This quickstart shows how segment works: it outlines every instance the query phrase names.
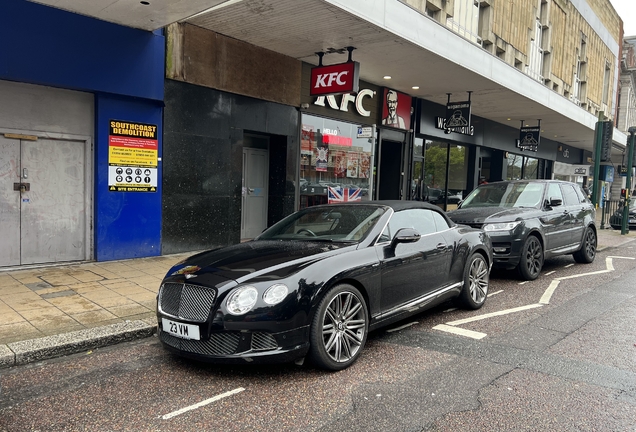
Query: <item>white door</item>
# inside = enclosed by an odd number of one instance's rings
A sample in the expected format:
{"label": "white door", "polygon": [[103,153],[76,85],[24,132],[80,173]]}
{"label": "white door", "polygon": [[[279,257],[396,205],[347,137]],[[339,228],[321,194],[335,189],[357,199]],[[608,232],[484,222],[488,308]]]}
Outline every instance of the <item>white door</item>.
{"label": "white door", "polygon": [[269,163],[267,150],[248,148],[243,148],[243,187],[242,198],[241,229],[241,239],[250,239],[255,237],[263,231],[267,226],[268,182],[268,169]]}
{"label": "white door", "polygon": [[0,219],[0,237],[6,245],[0,248],[0,266],[4,266],[84,260],[88,258],[89,248],[87,229],[86,142],[43,138],[35,140],[15,139],[0,135]]}

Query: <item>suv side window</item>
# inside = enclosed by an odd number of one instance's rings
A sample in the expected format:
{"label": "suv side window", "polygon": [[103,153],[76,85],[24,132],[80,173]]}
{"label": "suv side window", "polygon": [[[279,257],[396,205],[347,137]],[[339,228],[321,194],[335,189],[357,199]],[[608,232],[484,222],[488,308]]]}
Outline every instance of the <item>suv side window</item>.
{"label": "suv side window", "polygon": [[575,186],[574,187],[574,188],[579,198],[580,202],[585,203],[589,201],[585,193],[579,185]]}
{"label": "suv side window", "polygon": [[573,186],[571,185],[566,184],[562,184],[561,187],[563,192],[564,200],[564,205],[576,205],[580,203],[579,197],[578,196]]}
{"label": "suv side window", "polygon": [[560,188],[558,183],[549,183],[548,192],[546,199],[547,204],[553,198],[561,199],[563,203],[563,195]]}

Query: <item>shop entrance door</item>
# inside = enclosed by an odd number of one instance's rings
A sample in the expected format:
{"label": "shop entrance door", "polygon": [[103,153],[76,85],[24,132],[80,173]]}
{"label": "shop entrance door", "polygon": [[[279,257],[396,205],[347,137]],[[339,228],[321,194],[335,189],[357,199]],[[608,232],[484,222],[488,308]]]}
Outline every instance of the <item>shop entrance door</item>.
{"label": "shop entrance door", "polygon": [[402,191],[403,171],[402,167],[403,159],[403,143],[398,141],[382,140],[380,148],[379,161],[378,192],[378,199],[383,200],[400,200],[402,197]]}
{"label": "shop entrance door", "polygon": [[267,221],[269,162],[268,150],[251,148],[243,148],[243,181],[242,202],[241,225],[241,239],[252,239],[261,233],[267,226]]}
{"label": "shop entrance door", "polygon": [[0,249],[0,266],[7,266],[72,261],[88,259],[90,252],[87,229],[88,206],[86,180],[86,141],[29,138],[6,134],[0,136],[0,236],[3,245]]}

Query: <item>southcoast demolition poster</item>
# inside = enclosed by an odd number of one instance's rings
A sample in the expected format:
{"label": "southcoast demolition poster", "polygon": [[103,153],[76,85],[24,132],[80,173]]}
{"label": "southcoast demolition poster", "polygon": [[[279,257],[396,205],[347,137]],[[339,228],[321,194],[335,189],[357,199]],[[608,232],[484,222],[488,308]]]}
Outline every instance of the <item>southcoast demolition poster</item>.
{"label": "southcoast demolition poster", "polygon": [[109,191],[122,192],[156,192],[157,188],[158,143],[157,136],[157,125],[129,122],[117,120],[110,120],[109,135],[109,172],[108,177]]}

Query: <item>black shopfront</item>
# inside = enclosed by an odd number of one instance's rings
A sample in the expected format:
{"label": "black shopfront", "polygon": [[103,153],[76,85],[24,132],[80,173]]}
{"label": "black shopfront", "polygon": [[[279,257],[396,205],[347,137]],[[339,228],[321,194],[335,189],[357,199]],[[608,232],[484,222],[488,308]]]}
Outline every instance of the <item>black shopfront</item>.
{"label": "black shopfront", "polygon": [[473,115],[470,122],[473,130],[465,129],[462,133],[445,130],[439,119],[445,115],[446,107],[423,100],[418,100],[416,104],[416,116],[415,133],[412,145],[412,160],[410,172],[410,199],[427,201],[438,205],[447,211],[457,207],[457,203],[482,182],[491,182],[504,180],[552,178],[553,163],[556,159],[559,143],[543,138],[536,151],[522,150],[516,146],[519,139],[519,123],[507,125],[493,122]]}

